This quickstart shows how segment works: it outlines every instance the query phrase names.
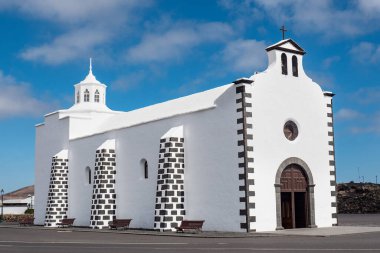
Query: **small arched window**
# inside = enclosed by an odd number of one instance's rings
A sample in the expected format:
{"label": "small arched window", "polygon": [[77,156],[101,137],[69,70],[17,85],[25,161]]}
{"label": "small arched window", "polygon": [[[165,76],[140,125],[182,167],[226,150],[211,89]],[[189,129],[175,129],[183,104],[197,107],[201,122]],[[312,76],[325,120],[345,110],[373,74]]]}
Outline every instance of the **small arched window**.
{"label": "small arched window", "polygon": [[85,170],[87,184],[91,184],[92,182],[92,175],[91,170],[89,166],[87,166]]}
{"label": "small arched window", "polygon": [[100,96],[99,92],[97,89],[94,96],[94,101],[98,103],[99,103],[100,99],[99,100]]}
{"label": "small arched window", "polygon": [[142,159],[140,162],[141,167],[143,174],[144,178],[147,179],[148,179],[148,163],[146,159]]}
{"label": "small arched window", "polygon": [[88,89],[86,89],[84,93],[84,102],[89,102],[90,95]]}
{"label": "small arched window", "polygon": [[80,101],[80,93],[78,90],[76,98],[76,102],[79,103]]}
{"label": "small arched window", "polygon": [[287,57],[285,53],[282,53],[281,56],[281,61],[282,73],[283,75],[287,75],[288,74],[287,63]]}
{"label": "small arched window", "polygon": [[294,54],[292,57],[292,70],[293,76],[298,77],[298,60],[296,56]]}

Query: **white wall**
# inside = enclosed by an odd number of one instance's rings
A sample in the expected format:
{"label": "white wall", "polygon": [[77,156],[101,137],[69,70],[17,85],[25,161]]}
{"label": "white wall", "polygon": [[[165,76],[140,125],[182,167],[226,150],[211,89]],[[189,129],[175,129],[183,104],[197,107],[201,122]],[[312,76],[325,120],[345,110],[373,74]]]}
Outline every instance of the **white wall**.
{"label": "white wall", "polygon": [[[45,217],[48,191],[49,187],[52,157],[63,149],[69,149],[69,144],[69,139],[84,135],[93,133],[95,128],[116,113],[94,113],[88,112],[78,113],[77,111],[63,110],[45,116],[45,123],[36,126],[35,163],[35,194],[36,198],[35,209],[35,224],[43,224]],[[71,162],[69,157],[69,176],[70,172]],[[93,161],[90,166],[93,170],[94,161]],[[69,151],[69,156],[72,153]]]}
{"label": "white wall", "polygon": [[[94,175],[95,151],[107,139],[116,139],[116,170],[117,218],[132,218],[131,228],[153,228],[159,146],[159,139],[172,127],[183,125],[185,142],[185,199],[186,219],[205,219],[204,230],[225,231],[242,231],[240,227],[241,217],[238,210],[245,208],[239,200],[238,158],[235,86],[231,84],[217,99],[215,108],[209,106],[205,110],[169,117],[165,113],[165,118],[145,123],[82,138],[75,138],[86,133],[86,128],[93,132],[104,120],[103,129],[110,129],[128,121],[128,115],[134,115],[134,121],[138,120],[138,112],[122,115],[123,120],[115,116],[107,120],[103,117],[91,120],[72,118],[59,120],[55,114],[46,118],[45,125],[37,127],[36,154],[36,224],[43,224],[50,171],[51,156],[64,148],[69,148],[69,217],[76,218],[75,225],[88,226],[90,219],[92,185],[88,184],[85,169],[88,165]],[[302,59],[299,55],[299,77],[293,77],[291,69],[291,53],[288,53],[288,76],[281,75],[280,52],[274,50],[269,53],[270,66],[265,72],[255,75],[252,91],[253,109],[252,123],[253,127],[254,167],[256,214],[256,231],[275,230],[276,224],[275,175],[281,163],[289,157],[298,157],[307,163],[312,172],[315,185],[315,219],[317,227],[332,226],[331,212],[330,184],[327,127],[326,102],[319,86],[306,76],[302,67]],[[284,137],[283,126],[287,120],[295,120],[299,129],[299,137],[291,142]],[[140,160],[147,159],[149,167],[149,178],[144,180]],[[186,98],[187,104],[192,99]],[[198,102],[193,100],[194,107]]]}
{"label": "white wall", "polygon": [[3,212],[4,216],[6,214],[24,214],[27,209],[27,206],[4,206],[3,208]]}
{"label": "white wall", "polygon": [[50,176],[52,157],[53,156],[60,151],[68,147],[69,129],[69,118],[59,119],[59,113],[55,113],[45,117],[45,123],[36,127],[35,161],[35,201],[34,205],[35,209],[35,224],[42,225],[44,222],[46,210],[48,192],[50,180]]}
{"label": "white wall", "polygon": [[[288,64],[288,76],[280,74],[282,69],[278,67],[277,62],[264,72],[254,76],[253,91],[253,115],[255,174],[256,193],[257,231],[275,230],[276,224],[275,176],[280,165],[285,159],[292,157],[300,158],[307,163],[312,172],[315,185],[315,219],[317,227],[332,226],[331,209],[329,163],[328,148],[326,104],[321,88],[305,75],[300,65],[299,77],[292,77],[291,64]],[[293,120],[297,124],[299,132],[298,138],[292,142],[286,139],[283,132],[283,125],[289,120]],[[293,54],[287,53],[289,60]]]}
{"label": "white wall", "polygon": [[[91,188],[86,184],[85,171],[86,165],[94,169],[95,150],[106,139],[116,138],[117,173],[116,177],[117,209],[117,218],[132,218],[131,227],[144,228],[153,228],[159,146],[159,140],[170,128],[180,125],[184,125],[185,147],[185,197],[186,219],[205,219],[204,230],[221,230],[240,231],[240,210],[237,164],[237,148],[235,87],[232,85],[217,99],[217,108],[169,118],[132,127],[113,131],[100,135],[70,141],[69,204],[69,215],[76,218],[76,225],[88,225],[90,216]],[[149,179],[144,179],[140,163],[141,159],[147,159],[149,166]],[[220,217],[224,217],[221,223]]]}

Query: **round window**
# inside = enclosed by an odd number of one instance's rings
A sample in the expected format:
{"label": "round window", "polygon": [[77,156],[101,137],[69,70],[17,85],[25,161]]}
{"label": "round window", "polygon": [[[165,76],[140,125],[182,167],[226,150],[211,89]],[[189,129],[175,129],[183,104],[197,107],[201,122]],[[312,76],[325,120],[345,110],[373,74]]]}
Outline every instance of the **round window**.
{"label": "round window", "polygon": [[292,121],[287,121],[284,126],[283,131],[285,136],[288,140],[292,141],[296,139],[298,135],[298,128],[296,124]]}

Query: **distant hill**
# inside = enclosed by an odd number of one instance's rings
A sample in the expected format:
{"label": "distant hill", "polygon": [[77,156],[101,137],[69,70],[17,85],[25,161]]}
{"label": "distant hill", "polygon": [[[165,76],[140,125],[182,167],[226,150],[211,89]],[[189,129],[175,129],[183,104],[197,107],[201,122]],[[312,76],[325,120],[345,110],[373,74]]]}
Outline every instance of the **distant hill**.
{"label": "distant hill", "polygon": [[337,185],[337,191],[338,213],[380,213],[380,184],[366,183],[342,183]]}
{"label": "distant hill", "polygon": [[15,191],[5,194],[4,195],[4,200],[13,199],[24,199],[28,197],[28,195],[34,195],[34,185],[29,186],[25,187],[24,187]]}

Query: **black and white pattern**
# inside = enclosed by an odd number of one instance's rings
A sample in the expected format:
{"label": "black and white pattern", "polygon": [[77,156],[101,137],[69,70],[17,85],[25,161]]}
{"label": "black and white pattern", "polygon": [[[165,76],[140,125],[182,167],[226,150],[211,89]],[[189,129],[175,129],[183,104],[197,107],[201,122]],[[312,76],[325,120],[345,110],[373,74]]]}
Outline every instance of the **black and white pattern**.
{"label": "black and white pattern", "polygon": [[62,219],[67,218],[68,204],[68,150],[63,150],[52,157],[50,180],[47,205],[46,210],[45,222],[44,225],[50,227],[56,227],[57,223],[61,222]]}
{"label": "black and white pattern", "polygon": [[184,197],[184,170],[185,166],[184,159],[184,138],[180,137],[165,137],[160,140],[160,146],[158,170],[157,183],[155,214],[154,229],[162,231],[173,231],[176,226],[178,226],[185,216]]}
{"label": "black and white pattern", "polygon": [[332,99],[334,95],[333,93],[329,92],[325,92],[324,94],[327,100],[327,114],[328,140],[328,150],[330,159],[329,160],[330,185],[331,191],[331,203],[332,213],[333,225],[337,226],[337,198],[336,193],[337,195],[336,186],[336,177],[335,154],[334,132],[333,109],[333,104]]}
{"label": "black and white pattern", "polygon": [[95,166],[94,173],[93,190],[91,210],[90,225],[91,228],[101,229],[108,226],[108,222],[116,218],[116,197],[115,188],[116,166],[116,156],[115,149],[114,140],[109,140],[104,144],[96,150]]}
{"label": "black and white pattern", "polygon": [[236,95],[236,103],[237,107],[236,111],[237,115],[237,126],[238,124],[237,132],[238,138],[237,142],[238,148],[238,157],[239,161],[238,168],[238,176],[241,183],[239,184],[240,198],[240,202],[243,204],[238,212],[242,218],[240,225],[241,228],[248,232],[255,231],[255,224],[256,220],[255,209],[255,190],[254,173],[253,142],[252,108],[252,86],[253,80],[244,78],[235,81]]}

